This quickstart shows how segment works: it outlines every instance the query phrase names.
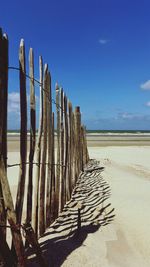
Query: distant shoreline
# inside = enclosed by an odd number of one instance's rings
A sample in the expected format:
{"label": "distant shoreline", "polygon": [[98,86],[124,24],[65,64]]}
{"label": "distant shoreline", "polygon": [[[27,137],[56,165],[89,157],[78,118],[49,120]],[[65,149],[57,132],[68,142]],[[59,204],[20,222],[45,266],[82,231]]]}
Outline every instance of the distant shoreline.
{"label": "distant shoreline", "polygon": [[[88,137],[92,136],[97,137],[103,136],[101,137],[110,136],[117,136],[115,137],[124,136],[124,137],[127,136],[127,137],[142,136],[149,137],[150,135],[150,131],[148,130],[107,130],[87,130],[86,132]],[[8,135],[8,139],[9,138],[13,136],[16,137],[20,135],[20,131],[18,130],[8,130],[7,137]],[[28,137],[30,134],[29,130],[27,133]],[[57,135],[57,133],[55,130],[55,135]],[[38,132],[37,133],[38,135]]]}
{"label": "distant shoreline", "polygon": [[[132,133],[124,134],[99,134],[95,134],[87,133],[87,141],[88,147],[96,147],[115,146],[150,146],[150,133],[130,134]],[[19,134],[11,133],[12,134],[8,134],[8,151],[11,152],[18,152],[20,147],[20,139]],[[28,134],[28,140],[27,144],[29,149],[29,143],[30,137]],[[57,137],[55,133],[55,146],[57,145],[57,141],[56,139]]]}

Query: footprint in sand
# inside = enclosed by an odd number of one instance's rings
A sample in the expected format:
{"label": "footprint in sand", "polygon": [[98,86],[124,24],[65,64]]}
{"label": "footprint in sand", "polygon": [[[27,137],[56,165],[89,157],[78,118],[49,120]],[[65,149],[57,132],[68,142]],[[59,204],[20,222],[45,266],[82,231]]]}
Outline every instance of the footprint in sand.
{"label": "footprint in sand", "polygon": [[105,158],[100,161],[100,162],[106,166],[109,166],[111,164],[111,160],[107,158]]}

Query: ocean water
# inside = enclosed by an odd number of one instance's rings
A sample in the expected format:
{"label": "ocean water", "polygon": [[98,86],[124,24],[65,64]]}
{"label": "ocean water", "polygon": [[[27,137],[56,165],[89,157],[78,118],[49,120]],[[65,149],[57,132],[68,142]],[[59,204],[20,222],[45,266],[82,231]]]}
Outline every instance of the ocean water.
{"label": "ocean water", "polygon": [[[135,136],[133,135],[144,136],[150,136],[150,130],[87,130],[87,135],[103,136],[112,135],[110,136],[114,135],[116,136],[120,135]],[[20,131],[18,130],[8,130],[8,135],[19,135],[20,133]],[[29,132],[28,130],[28,134],[29,136]]]}
{"label": "ocean water", "polygon": [[87,134],[92,135],[102,135],[100,136],[105,135],[103,136],[108,135],[133,135],[131,136],[136,135],[146,136],[144,135],[150,136],[150,130],[87,130]]}

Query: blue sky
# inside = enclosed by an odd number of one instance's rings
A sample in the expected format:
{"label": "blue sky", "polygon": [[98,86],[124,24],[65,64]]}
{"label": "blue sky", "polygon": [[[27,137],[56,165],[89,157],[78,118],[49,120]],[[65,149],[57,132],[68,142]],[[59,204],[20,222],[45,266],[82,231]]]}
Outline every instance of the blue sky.
{"label": "blue sky", "polygon": [[[74,106],[78,105],[81,106],[83,121],[89,129],[144,129],[150,130],[150,15],[149,17],[150,4],[150,0],[76,0],[56,0],[51,1],[45,0],[41,1],[37,0],[15,1],[2,1],[1,8],[0,24],[4,32],[7,32],[9,39],[10,54],[9,65],[14,66],[18,66],[18,50],[20,39],[24,37],[27,53],[30,47],[33,47],[35,56],[35,75],[38,79],[38,56],[42,55],[45,63],[46,61],[49,65],[52,77],[53,93],[56,80],[63,87]],[[18,116],[19,111],[18,84],[18,74],[10,70],[9,79],[9,127],[14,128],[19,127]],[[38,87],[36,93],[38,97]]]}

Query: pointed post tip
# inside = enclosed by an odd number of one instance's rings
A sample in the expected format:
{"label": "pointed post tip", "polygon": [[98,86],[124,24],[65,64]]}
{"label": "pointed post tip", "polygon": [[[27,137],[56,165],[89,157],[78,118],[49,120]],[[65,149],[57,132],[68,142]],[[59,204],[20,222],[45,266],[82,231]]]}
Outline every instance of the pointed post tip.
{"label": "pointed post tip", "polygon": [[38,61],[43,62],[43,58],[40,54],[39,59],[40,60]]}
{"label": "pointed post tip", "polygon": [[3,38],[6,40],[8,40],[8,36],[5,32],[3,35]]}
{"label": "pointed post tip", "polygon": [[24,45],[24,39],[21,39],[20,43],[20,47],[23,47]]}
{"label": "pointed post tip", "polygon": [[45,63],[44,68],[44,72],[47,72],[48,70],[48,65],[49,64]]}
{"label": "pointed post tip", "polygon": [[59,90],[59,87],[57,81],[55,84],[55,89],[58,90]]}

